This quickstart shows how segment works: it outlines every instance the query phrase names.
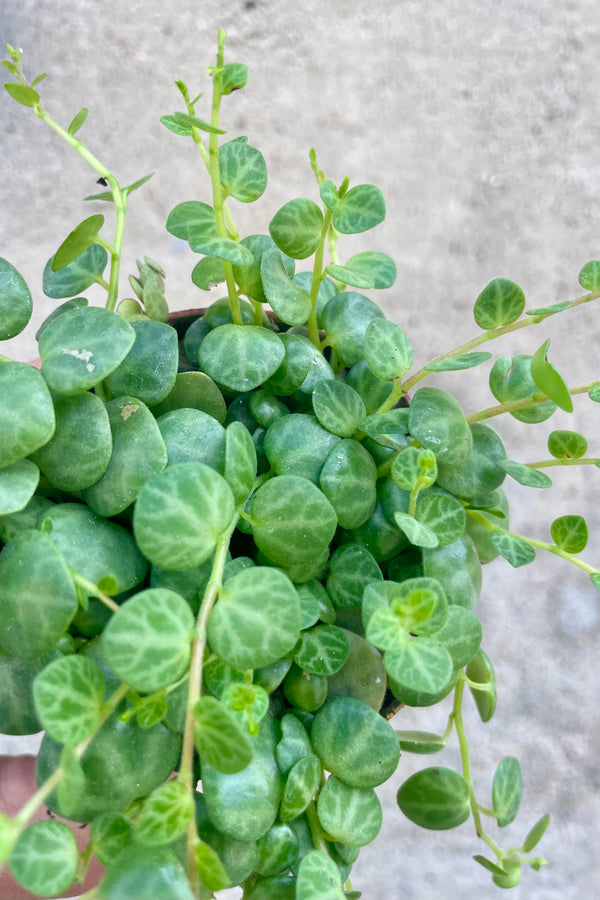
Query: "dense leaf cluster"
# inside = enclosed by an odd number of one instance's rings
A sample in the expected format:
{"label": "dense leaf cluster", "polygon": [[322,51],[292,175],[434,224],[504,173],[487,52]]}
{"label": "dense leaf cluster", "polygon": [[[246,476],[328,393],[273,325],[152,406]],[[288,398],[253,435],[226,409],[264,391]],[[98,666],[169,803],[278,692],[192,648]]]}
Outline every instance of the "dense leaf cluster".
{"label": "dense leaf cluster", "polygon": [[[503,828],[515,819],[522,791],[520,765],[512,756],[501,759],[493,779],[491,812],[475,802],[461,712],[464,687],[470,688],[484,723],[495,713],[495,680],[474,609],[482,587],[482,566],[501,554],[515,567],[531,561],[538,545],[572,558],[587,542],[587,525],[580,515],[555,520],[549,546],[510,533],[503,482],[507,474],[526,486],[546,487],[550,480],[539,468],[507,459],[504,442],[483,416],[468,416],[444,389],[415,385],[429,373],[481,365],[492,354],[473,351],[481,339],[433,361],[413,376],[410,340],[363,291],[391,287],[396,270],[389,256],[367,250],[339,263],[337,237],[366,231],[383,221],[386,204],[374,185],[336,186],[315,167],[321,201],[293,199],[274,215],[267,233],[238,237],[225,203],[229,197],[248,204],[262,196],[267,179],[264,157],[242,137],[218,145],[222,129],[197,117],[185,84],[177,83],[188,111],[163,117],[164,126],[202,147],[213,183],[213,204],[187,200],[170,211],[166,229],[201,255],[191,277],[200,290],[225,282],[226,294],[197,316],[166,321],[164,271],[147,257],[130,283],[137,298],[110,299],[120,247],[99,237],[105,218],[95,214],[73,229],[44,270],[44,292],[64,301],[37,331],[41,369],[0,358],[0,731],[13,735],[45,731],[37,765],[39,803],[75,822],[91,823],[89,850],[108,868],[96,897],[207,898],[230,885],[242,885],[245,900],[336,900],[359,896],[348,880],[360,847],[376,839],[383,816],[375,788],[396,773],[401,752],[436,753],[455,727],[463,759],[463,772],[428,766],[399,787],[398,806],[410,820],[432,831],[456,827],[472,815],[496,859],[476,858],[503,888],[518,883],[522,861],[538,869],[544,860],[527,857],[548,825],[542,818],[520,846],[503,852],[480,826],[486,811]],[[25,888],[45,897],[65,891],[80,871],[73,833],[63,822],[48,821],[27,827],[27,810],[12,820],[0,817],[0,856]],[[531,356],[500,357],[490,372],[490,388],[503,409],[526,422],[540,422],[571,403],[570,391],[547,359],[548,341]],[[497,278],[477,298],[474,318],[489,339],[521,318],[526,301],[520,287]],[[15,268],[4,259],[0,263],[0,336],[8,339],[25,327],[31,314],[31,292]],[[454,706],[444,735],[394,730],[388,719],[402,705],[429,707],[454,691]],[[245,66],[223,63],[221,39],[212,106],[247,81]],[[588,444],[575,432],[555,431],[548,442],[554,462],[581,460]],[[22,81],[18,53],[10,48],[11,96],[47,118],[36,90]],[[96,282],[109,291],[107,308],[90,307],[80,294]],[[146,179],[122,189],[109,172],[110,191],[93,199],[120,201]],[[581,284],[597,292],[597,269],[589,263]],[[86,119],[82,110],[64,134],[71,143]],[[556,309],[532,310],[532,324]],[[314,255],[310,271],[296,266]],[[322,259],[328,242],[333,262]]]}

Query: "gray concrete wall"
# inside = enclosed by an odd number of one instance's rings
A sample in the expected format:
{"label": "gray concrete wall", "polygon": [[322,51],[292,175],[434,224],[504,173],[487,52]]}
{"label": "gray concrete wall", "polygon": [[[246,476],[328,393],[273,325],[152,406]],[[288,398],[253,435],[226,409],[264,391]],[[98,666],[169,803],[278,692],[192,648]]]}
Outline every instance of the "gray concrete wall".
{"label": "gray concrete wall", "polygon": [[[280,2],[273,0],[180,0],[171,12],[163,1],[1,0],[0,39],[23,47],[26,71],[51,73],[41,90],[48,109],[65,126],[83,104],[91,111],[81,136],[126,184],[153,170],[156,178],[131,197],[124,274],[146,252],[168,270],[168,295],[173,309],[203,305],[205,297],[190,282],[192,255],[163,231],[168,210],[183,199],[210,199],[208,182],[191,145],[161,128],[158,117],[182,107],[172,81],[182,76],[194,90],[209,89],[204,67],[214,60],[217,27],[227,29],[227,58],[250,65],[249,87],[224,101],[223,124],[233,135],[244,134],[264,152],[271,177],[266,196],[254,206],[231,205],[242,234],[265,230],[273,213],[289,198],[316,195],[307,152],[315,146],[321,167],[337,184],[348,173],[353,183],[374,182],[389,202],[387,220],[369,235],[339,243],[342,257],[363,248],[389,252],[398,264],[398,283],[377,300],[411,337],[418,365],[476,334],[470,310],[479,291],[493,276],[511,277],[525,289],[530,307],[578,296],[577,274],[583,262],[600,256],[599,58],[600,8],[595,0],[481,0],[477,3],[454,0],[382,0],[360,5],[343,0]],[[486,648],[496,665],[500,685],[497,717],[483,727],[469,708],[467,721],[476,787],[485,803],[497,759],[511,753],[522,761],[525,783],[523,810],[503,841],[518,845],[531,823],[548,810],[553,824],[541,848],[552,864],[540,874],[527,872],[513,900],[565,900],[596,897],[598,822],[598,642],[600,597],[583,573],[541,553],[533,566],[513,571],[502,560],[488,567],[480,607]],[[0,252],[22,271],[34,293],[38,322],[54,308],[40,288],[43,265],[69,230],[86,215],[105,210],[80,200],[96,190],[94,173],[40,121],[5,98],[0,100]],[[481,851],[470,823],[439,835],[416,829],[393,807],[396,788],[406,776],[430,762],[405,756],[391,783],[380,791],[386,815],[380,840],[363,852],[352,879],[367,900],[479,900],[497,895],[486,874],[469,857]],[[552,493],[512,487],[514,529],[548,540],[548,522],[566,512],[586,512],[592,535],[585,559],[599,562],[598,509],[600,474],[594,469],[556,470]],[[533,352],[546,337],[552,336],[551,359],[572,385],[598,377],[599,312],[590,306],[498,343],[497,353]],[[496,420],[514,458],[525,461],[546,456],[545,441],[551,428],[580,428],[590,440],[590,453],[600,454],[598,407],[579,397],[574,418],[561,413],[532,433],[526,425]],[[486,369],[449,376],[444,383],[469,412],[490,404]],[[443,728],[448,707],[399,714],[397,727]],[[34,356],[33,327],[2,350],[24,360]],[[450,749],[436,763],[457,765],[457,751]]]}

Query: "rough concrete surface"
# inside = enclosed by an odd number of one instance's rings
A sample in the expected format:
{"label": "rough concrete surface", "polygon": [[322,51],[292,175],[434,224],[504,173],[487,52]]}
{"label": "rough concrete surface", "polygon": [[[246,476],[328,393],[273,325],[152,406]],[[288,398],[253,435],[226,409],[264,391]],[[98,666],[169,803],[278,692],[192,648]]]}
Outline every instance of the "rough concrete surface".
{"label": "rough concrete surface", "polygon": [[[181,76],[197,91],[209,88],[205,68],[214,59],[217,27],[227,29],[227,57],[250,65],[249,87],[224,101],[223,124],[232,135],[243,134],[264,153],[271,177],[265,197],[256,205],[231,204],[241,234],[264,231],[273,213],[289,198],[316,195],[307,151],[315,146],[321,168],[338,184],[347,173],[353,183],[372,182],[382,188],[388,204],[387,220],[369,235],[339,242],[342,259],[361,248],[390,252],[399,267],[396,285],[376,300],[411,336],[418,365],[477,334],[470,309],[481,288],[496,275],[512,278],[524,288],[530,308],[580,295],[576,276],[585,260],[600,257],[600,89],[600,7],[595,0],[470,0],[382,0],[359,4],[343,0],[204,0],[182,0],[170,9],[162,1],[0,0],[0,39],[22,46],[27,73],[50,72],[41,88],[47,109],[65,126],[84,104],[91,111],[81,136],[126,184],[153,171],[153,181],[131,197],[123,274],[135,271],[135,259],[148,253],[167,268],[168,295],[173,309],[205,305],[205,297],[189,281],[193,255],[163,230],[168,211],[183,199],[210,199],[208,180],[191,145],[161,127],[159,117],[182,107],[172,81]],[[519,756],[526,786],[520,815],[498,840],[515,846],[541,814],[549,810],[553,823],[540,848],[551,864],[539,874],[527,870],[513,900],[566,900],[597,897],[600,776],[598,766],[599,596],[584,573],[541,551],[534,565],[513,571],[502,559],[487,567],[479,610],[484,624],[484,645],[495,664],[499,683],[498,711],[491,723],[482,727],[468,702],[467,721],[475,783],[482,802],[488,802],[493,769],[503,755]],[[35,294],[37,323],[54,308],[40,289],[43,266],[72,227],[88,214],[107,209],[80,201],[97,190],[95,173],[26,109],[0,97],[0,253],[20,269]],[[470,822],[451,832],[430,833],[411,825],[394,806],[397,787],[410,774],[431,761],[406,755],[391,782],[381,789],[385,823],[378,841],[363,851],[351,878],[366,900],[484,900],[500,893],[470,856],[483,851]],[[548,523],[559,514],[585,511],[592,535],[584,559],[599,563],[598,504],[600,473],[591,467],[555,471],[552,492],[511,486],[514,530],[548,540]],[[546,337],[553,337],[550,358],[572,385],[598,378],[599,311],[590,305],[497,342],[496,353],[533,352]],[[507,441],[509,457],[524,461],[546,457],[545,441],[552,428],[578,428],[589,438],[591,455],[600,454],[598,407],[579,396],[574,418],[562,413],[535,430],[503,417],[494,422]],[[430,382],[444,385],[470,412],[491,404],[486,367]],[[448,708],[401,711],[395,727],[443,728]],[[24,360],[34,356],[34,324],[1,351]],[[454,746],[435,759],[436,764],[459,765]]]}

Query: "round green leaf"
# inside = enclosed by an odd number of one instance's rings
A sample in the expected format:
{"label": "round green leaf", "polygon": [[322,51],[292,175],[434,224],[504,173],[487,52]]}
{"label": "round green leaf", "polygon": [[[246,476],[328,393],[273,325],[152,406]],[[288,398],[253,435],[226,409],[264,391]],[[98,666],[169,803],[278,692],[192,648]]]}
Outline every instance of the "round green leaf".
{"label": "round green leaf", "polygon": [[504,464],[506,460],[506,451],[504,443],[497,431],[487,423],[479,422],[470,425],[472,440],[472,449],[459,465],[439,463],[437,477],[438,485],[456,497],[471,499],[488,493],[499,487],[505,479],[506,471]]}
{"label": "round green leaf", "polygon": [[176,237],[189,242],[202,237],[218,237],[218,233],[215,215],[213,208],[205,203],[197,201],[186,201],[179,204],[170,212],[165,226],[167,231]]}
{"label": "round green leaf", "polygon": [[309,415],[297,413],[278,418],[268,429],[264,441],[264,448],[268,461],[278,475],[291,475],[300,476],[317,484],[321,470],[328,456],[340,439],[324,429]]}
{"label": "round green leaf", "polygon": [[135,341],[129,353],[117,368],[111,372],[106,380],[107,388],[113,396],[127,395],[136,397],[151,406],[166,398],[174,386],[178,364],[178,342],[176,330],[165,323],[145,319],[131,322],[135,335]]}
{"label": "round green leaf", "polygon": [[261,197],[267,186],[267,170],[265,161],[261,152],[244,141],[234,140],[221,145],[218,152],[219,164],[219,177],[224,190],[225,196],[232,196],[240,202],[249,203],[254,201]]}
{"label": "round green leaf", "polygon": [[234,512],[235,502],[228,484],[215,470],[201,463],[187,462],[171,466],[149,479],[140,490],[134,512],[133,524],[135,537],[142,552],[153,563],[167,570],[191,568],[204,562],[212,553],[220,537],[231,521]]}
{"label": "round green leaf", "polygon": [[413,352],[408,338],[401,328],[388,320],[375,318],[371,320],[366,331],[364,341],[364,354],[370,369],[378,378],[388,381],[401,377],[411,368],[413,361]]}
{"label": "round green leaf", "polygon": [[485,287],[476,300],[474,308],[474,318],[479,327],[487,330],[511,323],[520,317],[525,307],[525,296],[521,288],[512,281],[502,278],[495,278]]}
{"label": "round green leaf", "polygon": [[170,780],[156,789],[146,800],[141,813],[137,820],[135,828],[135,839],[144,845],[157,846],[169,843],[185,834],[194,816],[194,804],[192,796],[186,786],[180,780]]}
{"label": "round green leaf", "polygon": [[345,895],[342,886],[341,876],[338,867],[331,857],[319,850],[309,850],[302,858],[298,871],[295,896],[296,900],[336,900],[344,900]]}
{"label": "round green leaf", "polygon": [[352,608],[360,606],[362,602],[364,589],[373,582],[383,581],[383,576],[380,568],[375,559],[367,548],[358,544],[348,543],[334,551],[329,562],[329,574],[326,585],[327,592],[337,608]]}
{"label": "round green leaf", "polygon": [[114,516],[126,509],[137,497],[141,488],[153,474],[161,472],[167,463],[167,451],[156,420],[145,404],[133,397],[119,397],[106,404],[112,436],[112,451],[109,463],[101,478],[83,492],[86,502],[96,514],[106,517]]}
{"label": "round green leaf", "polygon": [[433,548],[438,546],[439,542],[437,535],[430,528],[418,521],[412,515],[398,511],[394,513],[394,519],[396,524],[410,542],[415,546],[426,548]]}
{"label": "round green leaf", "polygon": [[209,414],[221,424],[225,422],[227,410],[222,393],[212,379],[203,372],[194,371],[178,373],[175,380],[174,387],[164,400],[152,407],[152,411],[155,416],[159,417],[172,410],[181,408],[198,409]]}
{"label": "round green leaf", "polygon": [[321,772],[320,760],[311,753],[300,759],[294,764],[289,772],[284,786],[280,809],[280,816],[282,820],[296,819],[308,807],[319,787]]}
{"label": "round green leaf", "polygon": [[194,855],[200,878],[202,884],[210,890],[217,891],[228,887],[231,881],[217,852],[208,844],[203,841],[201,841],[194,846]]}
{"label": "round green leaf", "polygon": [[103,877],[98,890],[98,900],[173,900],[194,900],[194,895],[187,876],[175,853],[167,847],[147,847],[134,844],[125,847],[111,863]]}
{"label": "round green leaf", "polygon": [[27,456],[50,439],[55,429],[55,418],[51,395],[46,382],[37,369],[20,362],[0,362],[0,432],[2,439],[0,446],[0,469]]}
{"label": "round green leaf", "polygon": [[476,603],[480,593],[482,584],[482,570],[475,546],[467,533],[451,544],[441,546],[431,549],[424,549],[422,553],[423,575],[437,579],[443,588],[449,604],[456,604],[471,609]]}
{"label": "round green leaf", "polygon": [[294,475],[283,475],[272,478],[260,487],[254,495],[250,511],[254,538],[258,547],[274,563],[286,566],[308,562],[314,559],[316,554],[329,545],[337,528],[337,517],[333,508],[322,492],[307,479]]}
{"label": "round green leaf", "polygon": [[105,248],[98,244],[93,244],[66,266],[57,271],[53,268],[55,257],[51,257],[46,264],[43,275],[43,292],[52,299],[58,299],[75,296],[85,291],[101,277],[106,267],[108,260],[108,254]]}
{"label": "round green leaf", "polygon": [[30,826],[22,832],[9,858],[9,867],[15,879],[27,890],[35,894],[49,897],[63,894],[74,880],[78,866],[78,851],[73,831],[64,823],[56,821],[41,821]]}
{"label": "round green leaf", "polygon": [[346,697],[330,700],[316,713],[311,732],[311,741],[314,751],[319,757],[324,767],[339,779],[351,787],[370,788],[383,783],[396,769],[400,753],[396,736],[390,724],[368,705],[352,698]]}
{"label": "round green leaf", "polygon": [[337,697],[350,696],[367,704],[377,711],[381,709],[387,685],[386,675],[381,654],[364,638],[353,632],[343,629],[349,644],[349,653],[348,658],[341,670],[327,679],[327,700]]}
{"label": "round green leaf", "polygon": [[0,258],[0,340],[10,339],[21,333],[28,323],[31,317],[33,306],[31,294],[25,281],[16,268],[4,258]]}
{"label": "round green leaf", "polygon": [[439,493],[426,493],[419,497],[416,512],[416,518],[419,523],[424,525],[436,535],[439,544],[443,545],[452,543],[462,535],[466,526],[466,513],[461,503],[454,497]]}
{"label": "round green leaf", "polygon": [[39,350],[42,361],[42,372],[50,388],[60,394],[75,394],[93,387],[108,376],[126,357],[135,340],[135,333],[131,325],[118,314],[100,307],[81,307],[67,312],[52,321],[40,336]]}
{"label": "round green leaf", "polygon": [[8,652],[23,659],[33,659],[53,648],[69,626],[77,610],[78,604],[74,585],[63,557],[48,537],[36,531],[25,531],[5,546],[0,554],[0,645]]}
{"label": "round green leaf", "polygon": [[222,473],[225,462],[225,445],[226,441],[225,430],[217,420],[207,413],[196,409],[183,408],[172,410],[159,417],[157,423],[167,450],[168,465],[174,465],[185,462],[200,462]]}
{"label": "round green leaf", "polygon": [[551,455],[558,459],[577,459],[584,456],[588,447],[588,443],[585,437],[577,432],[566,430],[555,430],[548,436],[548,449]]}
{"label": "round green leaf", "polygon": [[460,406],[452,396],[438,388],[428,387],[418,389],[413,397],[409,411],[409,433],[426,449],[432,450],[438,463],[450,466],[459,465],[466,459],[471,451],[473,442],[471,431]]}
{"label": "round green leaf", "polygon": [[504,827],[510,824],[517,815],[522,795],[522,777],[519,762],[515,757],[507,756],[502,759],[496,769],[493,780],[492,789],[492,799],[494,811],[497,815],[498,826]]}
{"label": "round green leaf", "polygon": [[276,245],[289,256],[295,259],[304,259],[312,255],[317,249],[321,241],[321,233],[323,226],[323,214],[318,205],[309,199],[297,199],[288,202],[276,213],[269,225],[269,232]]}
{"label": "round green leaf", "polygon": [[552,540],[557,544],[560,549],[570,553],[579,553],[586,547],[589,537],[588,528],[585,520],[582,516],[576,515],[567,515],[558,518],[553,521],[551,527],[551,532]]}
{"label": "round green leaf", "polygon": [[439,767],[433,767],[417,772],[403,783],[397,794],[397,802],[402,812],[417,825],[432,830],[445,830],[459,826],[469,818],[470,813],[469,790],[467,782],[461,775],[451,769]]}
{"label": "round green leaf", "polygon": [[518,537],[497,530],[490,533],[490,540],[500,555],[510,563],[510,565],[516,568],[530,563],[534,560],[536,555],[535,550],[528,542]]}
{"label": "round green leaf", "polygon": [[579,283],[586,291],[596,291],[600,289],[600,261],[596,260],[589,260],[582,268],[578,277]]}
{"label": "round green leaf", "polygon": [[112,437],[109,418],[105,405],[98,396],[90,392],[83,392],[69,397],[55,395],[53,399],[56,424],[55,432],[48,442],[34,452],[31,457],[49,481],[57,488],[64,491],[73,492],[88,488],[100,479],[108,467],[112,451]]}
{"label": "round green leaf", "polygon": [[175,682],[184,674],[189,664],[194,626],[194,617],[187,603],[180,595],[164,588],[150,588],[125,601],[113,615],[103,632],[102,643],[103,651],[109,664],[119,677],[138,691],[150,693]]}
{"label": "round green leaf", "polygon": [[287,271],[280,252],[276,247],[265,251],[262,256],[260,270],[262,283],[265,296],[274,311],[282,321],[290,325],[302,325],[307,321],[312,309],[312,304],[310,295],[295,284]]}
{"label": "round green leaf", "polygon": [[279,727],[272,715],[266,715],[260,722],[258,735],[253,739],[254,755],[250,763],[242,771],[232,774],[223,774],[206,764],[202,767],[202,783],[207,812],[214,827],[221,833],[238,841],[255,841],[267,832],[275,822],[282,790],[282,779],[274,757],[274,749],[279,736]]}
{"label": "round green leaf", "polygon": [[349,650],[348,641],[343,630],[334,625],[319,625],[302,633],[300,644],[294,652],[293,657],[298,666],[304,670],[317,675],[333,675],[342,668],[348,658]]}
{"label": "round green leaf", "polygon": [[145,579],[147,564],[129,531],[117,523],[98,517],[86,506],[74,503],[54,504],[40,519],[38,526],[40,530],[48,535],[62,554],[70,567],[96,585],[110,579],[115,583],[114,593],[121,593],[129,590]]}
{"label": "round green leaf", "polygon": [[432,450],[424,450],[411,446],[407,446],[394,458],[391,471],[392,479],[402,490],[411,491],[418,487],[421,490],[430,486],[435,483],[438,473],[435,455]]}
{"label": "round green leaf", "polygon": [[375,289],[382,289],[391,287],[394,283],[396,279],[397,272],[395,263],[389,256],[384,253],[372,251],[368,251],[359,253],[351,257],[347,262],[347,266],[353,270],[363,274],[371,279]]}
{"label": "round green leaf", "polygon": [[276,822],[269,831],[257,841],[258,859],[255,870],[264,875],[276,875],[288,871],[298,858],[299,842],[297,834],[289,824],[282,822]]}
{"label": "round green leaf", "polygon": [[[381,309],[370,299],[356,292],[343,292],[333,296],[326,305],[322,314],[322,324],[327,333],[328,341],[335,350],[341,362],[346,366],[353,366],[361,360],[364,354],[364,346],[367,330],[372,320],[376,318],[384,320],[385,316]],[[362,395],[360,391],[354,384],[350,385]]]}
{"label": "round green leaf", "polygon": [[246,85],[248,78],[248,68],[244,64],[238,63],[229,63],[224,66],[221,75],[221,91],[223,95],[228,95],[234,91],[241,89]]}
{"label": "round green leaf", "polygon": [[321,489],[335,510],[341,527],[352,529],[360,527],[369,519],[375,510],[377,499],[376,491],[377,473],[375,463],[366,449],[356,441],[349,439],[340,442],[332,449],[321,470],[319,480]]}
{"label": "round green leaf", "polygon": [[40,474],[38,467],[28,459],[22,459],[0,469],[0,516],[8,515],[24,509],[32,497],[38,485]]}
{"label": "round green leaf", "polygon": [[56,272],[62,269],[71,263],[97,241],[100,230],[104,223],[104,215],[96,214],[85,219],[70,233],[57,250],[52,262],[52,269]]}
{"label": "round green leaf", "polygon": [[374,288],[374,282],[369,276],[348,266],[336,264],[331,264],[326,267],[326,272],[330,277],[335,279],[342,284],[357,287],[361,289],[370,289]]}
{"label": "round green leaf", "polygon": [[96,732],[99,726],[102,707],[106,690],[105,680],[101,670],[92,660],[79,655],[71,655],[53,661],[36,677],[33,687],[33,693],[36,710],[43,727],[55,741],[65,744],[77,744]]}
{"label": "round green leaf", "polygon": [[[520,354],[513,357],[501,357],[496,360],[490,372],[489,381],[491,391],[497,400],[501,403],[524,399],[539,393],[539,389],[531,374],[532,356]],[[529,408],[511,411],[511,415],[518,420],[527,423],[536,423],[544,421],[554,413],[557,405],[551,400],[533,405]]]}
{"label": "round green leaf", "polygon": [[208,291],[215,285],[225,281],[225,274],[222,260],[215,257],[206,256],[200,260],[194,267],[191,274],[191,279],[194,284],[201,289]]}
{"label": "round green leaf", "polygon": [[367,415],[363,400],[355,390],[343,382],[336,380],[326,380],[318,383],[312,393],[312,402],[315,415],[322,426],[332,433],[349,439],[358,429],[359,425]]}
{"label": "round green leaf", "polygon": [[254,389],[264,382],[277,371],[285,356],[284,346],[277,334],[258,326],[246,326],[242,327],[232,324],[226,324],[212,330],[202,342],[199,353],[200,367],[215,381],[234,391],[246,392]]}
{"label": "round green leaf", "polygon": [[245,768],[253,757],[253,747],[247,731],[241,726],[236,717],[226,706],[214,697],[204,696],[197,703],[194,709],[194,740],[203,764],[207,763],[220,772],[232,774]]}
{"label": "round green leaf", "polygon": [[345,193],[333,212],[333,226],[338,231],[346,234],[364,232],[374,227],[384,220],[386,212],[385,202],[380,189],[371,184],[356,185]]}
{"label": "round green leaf", "polygon": [[208,638],[211,648],[219,657],[239,669],[256,668],[270,664],[289,653],[295,645],[300,635],[300,604],[298,595],[292,583],[284,573],[275,569],[259,566],[243,570],[226,581],[219,593],[219,599],[209,619]]}
{"label": "round green leaf", "polygon": [[190,239],[190,247],[194,252],[203,253],[211,257],[227,261],[236,265],[248,265],[252,262],[251,257],[251,253],[242,245],[238,242],[226,237],[203,236],[194,237]]}
{"label": "round green leaf", "polygon": [[428,637],[419,637],[409,640],[403,649],[385,651],[384,662],[387,671],[399,688],[412,692],[433,696],[439,694],[449,683],[454,669],[451,656],[445,647],[436,640]]}
{"label": "round green leaf", "polygon": [[371,843],[377,836],[382,824],[382,810],[380,802],[374,790],[349,787],[332,775],[325,783],[320,792],[317,808],[318,818],[326,833],[335,840],[348,845],[358,847]]}

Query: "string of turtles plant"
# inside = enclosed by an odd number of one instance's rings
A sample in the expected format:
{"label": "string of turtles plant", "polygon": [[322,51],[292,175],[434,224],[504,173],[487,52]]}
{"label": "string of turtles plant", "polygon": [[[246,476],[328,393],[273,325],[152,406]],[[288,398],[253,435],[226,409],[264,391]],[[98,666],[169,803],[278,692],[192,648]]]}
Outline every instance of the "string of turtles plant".
{"label": "string of turtles plant", "polygon": [[[129,281],[135,297],[122,296],[119,273],[128,196],[151,176],[124,187],[80,139],[86,108],[65,129],[51,118],[37,92],[44,75],[27,82],[18,50],[8,46],[9,95],[49,125],[90,163],[107,191],[86,199],[114,204],[115,236],[103,237],[104,215],[92,214],[72,230],[43,270],[43,291],[61,303],[37,330],[41,369],[0,357],[0,731],[11,734],[45,732],[37,762],[38,790],[14,817],[0,815],[0,859],[23,887],[40,896],[57,896],[83,877],[94,855],[107,872],[86,898],[209,898],[228,886],[241,885],[245,900],[339,900],[360,897],[349,877],[360,848],[377,838],[383,814],[374,788],[396,774],[401,753],[436,754],[455,733],[460,748],[462,772],[435,764],[410,776],[398,789],[398,807],[415,824],[431,830],[454,828],[471,818],[488,854],[474,856],[501,888],[518,884],[523,866],[539,869],[546,860],[533,854],[549,823],[545,814],[516,845],[502,846],[485,823],[504,829],[516,818],[523,787],[518,759],[501,757],[492,779],[490,806],[476,793],[461,708],[467,687],[485,723],[496,711],[495,676],[473,608],[481,592],[482,566],[501,554],[513,567],[529,563],[542,548],[583,569],[600,589],[600,571],[579,558],[589,535],[582,515],[562,516],[551,523],[549,542],[512,532],[502,483],[507,475],[529,488],[547,488],[549,466],[594,464],[583,436],[574,431],[551,431],[548,459],[525,463],[508,459],[503,440],[487,420],[503,413],[529,424],[543,424],[558,407],[571,412],[574,393],[600,402],[600,382],[569,387],[548,360],[548,339],[530,355],[502,356],[494,361],[489,380],[497,405],[467,416],[449,392],[420,384],[432,373],[473,368],[492,358],[479,345],[600,298],[600,261],[587,262],[578,277],[585,294],[572,301],[526,310],[524,292],[511,281],[496,277],[478,296],[473,313],[481,334],[414,371],[410,339],[361,291],[392,288],[397,270],[388,255],[366,250],[340,263],[338,237],[375,228],[385,217],[385,203],[377,186],[327,180],[310,153],[321,202],[294,198],[275,213],[267,232],[239,238],[228,203],[257,201],[268,184],[264,157],[243,137],[222,141],[221,100],[247,84],[246,66],[225,62],[221,30],[208,121],[197,117],[198,97],[176,81],[185,109],[160,120],[172,133],[193,140],[210,175],[212,202],[180,202],[168,215],[166,229],[200,255],[191,279],[201,291],[224,282],[226,293],[196,318],[168,324],[164,270],[147,256]],[[32,313],[32,295],[20,273],[4,258],[0,263],[0,338],[9,339],[24,329]],[[455,700],[442,735],[393,729],[390,718],[402,705],[430,707],[452,692]],[[28,824],[42,805],[76,823],[90,824],[89,844],[78,854],[72,828],[57,818]],[[82,294],[95,283],[107,290],[106,307],[89,306]],[[296,272],[296,264],[313,258],[312,268]]]}

